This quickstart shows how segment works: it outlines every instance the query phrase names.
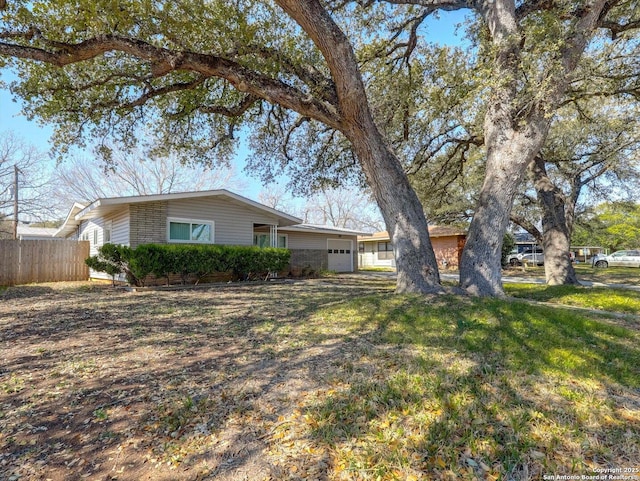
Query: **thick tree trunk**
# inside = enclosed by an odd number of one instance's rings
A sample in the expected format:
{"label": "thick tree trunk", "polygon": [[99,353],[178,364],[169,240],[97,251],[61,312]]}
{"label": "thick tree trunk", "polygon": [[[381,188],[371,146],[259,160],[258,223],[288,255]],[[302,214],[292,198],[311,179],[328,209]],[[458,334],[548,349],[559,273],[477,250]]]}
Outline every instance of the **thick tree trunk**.
{"label": "thick tree trunk", "polygon": [[547,284],[554,285],[570,284],[575,285],[580,284],[569,256],[571,233],[571,225],[566,214],[566,204],[564,195],[551,181],[547,174],[544,160],[538,156],[531,166],[534,180],[534,184],[537,194],[539,203],[543,211],[542,221],[545,274]]}
{"label": "thick tree trunk", "polygon": [[504,235],[510,219],[510,215],[516,193],[529,165],[544,143],[550,124],[543,114],[531,116],[527,123],[519,128],[513,121],[512,102],[515,91],[507,87],[496,92],[495,100],[486,113],[484,134],[487,151],[485,178],[480,192],[478,205],[471,223],[460,263],[460,286],[470,294],[481,296],[504,296],[501,278],[501,252]]}
{"label": "thick tree trunk", "polygon": [[529,142],[522,135],[518,141],[515,137],[510,142],[488,149],[485,179],[481,190],[477,207],[469,229],[460,264],[460,286],[470,294],[481,296],[504,296],[501,278],[501,253],[503,238],[507,228],[514,199],[527,167],[527,159],[532,157],[531,149],[517,144]]}
{"label": "thick tree trunk", "polygon": [[437,262],[429,236],[427,223],[422,206],[415,192],[411,186],[396,156],[389,150],[372,121],[368,127],[355,129],[348,134],[360,161],[373,194],[380,209],[393,244],[397,274],[396,293],[418,293],[441,292],[441,288]]}
{"label": "thick tree trunk", "polygon": [[[522,89],[521,47],[525,42],[516,20],[516,6],[514,0],[496,0],[492,2],[479,2],[479,10],[489,29],[496,52],[494,76],[496,82],[491,100],[485,115],[484,131],[487,156],[485,180],[480,193],[479,204],[470,226],[466,245],[461,259],[460,274],[461,287],[471,294],[486,296],[504,296],[501,279],[501,248],[515,194],[529,164],[539,152],[547,136],[551,112],[563,96],[567,85],[568,77],[574,70],[597,23],[598,18],[606,0],[594,0],[590,8],[583,9],[560,52],[561,71],[547,79],[550,86],[542,100],[519,105],[517,92]],[[542,71],[540,79],[545,78]]]}
{"label": "thick tree trunk", "polygon": [[422,293],[441,291],[437,262],[432,247],[422,206],[407,178],[398,159],[389,149],[373,119],[357,61],[350,42],[318,0],[277,0],[278,4],[302,27],[322,53],[330,70],[335,86],[342,121],[340,129],[353,145],[354,150],[385,221],[394,246],[397,274],[397,293],[413,292]]}

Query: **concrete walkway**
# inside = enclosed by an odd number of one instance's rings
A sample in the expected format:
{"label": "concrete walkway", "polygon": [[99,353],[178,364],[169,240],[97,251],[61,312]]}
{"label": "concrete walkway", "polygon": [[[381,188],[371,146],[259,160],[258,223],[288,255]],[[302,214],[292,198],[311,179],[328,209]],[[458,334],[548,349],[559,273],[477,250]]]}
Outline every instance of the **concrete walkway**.
{"label": "concrete walkway", "polygon": [[[583,286],[590,287],[605,287],[638,291],[640,292],[640,286],[628,284],[616,284],[587,281],[582,280],[581,282]],[[541,278],[532,278],[513,276],[503,276],[502,279],[503,283],[521,283],[546,284],[545,279]],[[357,275],[364,275],[374,277],[391,278],[395,278],[396,273],[391,271],[379,272],[381,271],[359,271]],[[459,274],[445,273],[440,273],[441,280],[459,282]]]}

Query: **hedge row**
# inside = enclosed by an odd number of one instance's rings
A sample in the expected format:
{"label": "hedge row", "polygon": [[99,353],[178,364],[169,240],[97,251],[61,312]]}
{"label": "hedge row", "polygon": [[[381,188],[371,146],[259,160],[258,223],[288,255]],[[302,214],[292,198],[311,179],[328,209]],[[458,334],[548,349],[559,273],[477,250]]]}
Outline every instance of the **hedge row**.
{"label": "hedge row", "polygon": [[134,249],[126,246],[106,244],[99,248],[99,254],[84,260],[91,269],[113,275],[124,274],[130,284],[143,287],[145,278],[150,275],[160,278],[166,278],[168,284],[170,275],[179,275],[185,284],[189,278],[199,280],[216,273],[231,272],[236,279],[246,280],[268,275],[269,272],[279,272],[286,268],[290,260],[290,250],[277,248],[264,248],[244,246],[153,244],[143,244]]}

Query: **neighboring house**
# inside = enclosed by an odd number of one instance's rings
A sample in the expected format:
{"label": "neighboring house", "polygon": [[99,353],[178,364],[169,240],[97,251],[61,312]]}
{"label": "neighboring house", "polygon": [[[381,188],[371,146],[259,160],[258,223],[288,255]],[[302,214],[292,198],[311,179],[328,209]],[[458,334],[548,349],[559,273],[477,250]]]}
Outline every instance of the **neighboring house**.
{"label": "neighboring house", "polygon": [[33,227],[28,225],[22,224],[18,224],[17,229],[17,235],[20,240],[47,240],[58,239],[54,236],[58,229],[54,228],[37,227]]}
{"label": "neighboring house", "polygon": [[[55,235],[58,237],[90,241],[90,255],[96,254],[99,247],[108,242],[133,247],[148,243],[172,243],[274,246],[288,248],[292,251],[291,269],[294,273],[308,269],[318,270],[327,269],[342,272],[357,271],[357,260],[355,253],[358,232],[328,227],[301,224],[300,219],[226,190],[218,190],[98,199],[88,205],[74,204],[63,224]],[[92,272],[92,277],[109,277],[104,274]]]}
{"label": "neighboring house", "polygon": [[[460,229],[444,226],[428,226],[431,241],[439,268],[455,269],[459,267],[460,259],[467,235]],[[395,260],[392,242],[389,235],[385,230],[374,234],[369,237],[358,237],[358,264],[359,268],[374,267],[395,267]]]}
{"label": "neighboring house", "polygon": [[[50,240],[55,238],[53,237],[57,230],[56,228],[33,227],[26,224],[19,223],[17,227],[17,236],[19,240]],[[13,221],[0,220],[0,239],[13,239],[13,231],[14,233]]]}

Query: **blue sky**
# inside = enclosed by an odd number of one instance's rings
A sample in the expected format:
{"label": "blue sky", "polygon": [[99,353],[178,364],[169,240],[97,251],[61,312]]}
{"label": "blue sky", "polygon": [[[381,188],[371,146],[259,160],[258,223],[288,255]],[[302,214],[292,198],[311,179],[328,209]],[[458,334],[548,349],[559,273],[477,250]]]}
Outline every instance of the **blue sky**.
{"label": "blue sky", "polygon": [[[41,150],[47,152],[51,149],[50,139],[53,133],[53,127],[49,125],[43,125],[35,120],[29,120],[21,113],[22,105],[21,100],[15,101],[8,89],[0,89],[0,135],[5,132],[12,131],[20,137]],[[263,188],[259,180],[246,176],[246,191],[240,194],[257,200],[258,195]],[[244,176],[242,172],[247,158],[250,154],[246,146],[241,145],[233,161],[233,165],[239,175]],[[8,83],[16,77],[9,72],[2,72],[0,79]],[[55,161],[51,160],[49,168],[55,168]],[[86,155],[92,155],[88,151]]]}
{"label": "blue sky", "polygon": [[[49,141],[53,131],[52,127],[48,125],[42,125],[35,121],[29,121],[21,113],[21,101],[14,101],[10,92],[6,89],[0,88],[0,135],[7,131],[12,131],[33,145],[44,151],[49,151],[51,147]],[[441,12],[438,19],[432,18],[426,23],[426,33],[429,41],[445,44],[458,45],[462,43],[460,36],[455,34],[455,26],[463,21],[465,12],[461,11]],[[247,186],[247,191],[240,193],[256,200],[263,187],[259,180],[252,177],[246,176]],[[245,175],[243,171],[247,157],[251,154],[245,146],[241,146],[232,162],[238,174]],[[15,79],[11,72],[0,71],[0,80],[8,83]],[[55,168],[55,164],[52,160],[50,168]],[[282,179],[283,184],[288,179]]]}

